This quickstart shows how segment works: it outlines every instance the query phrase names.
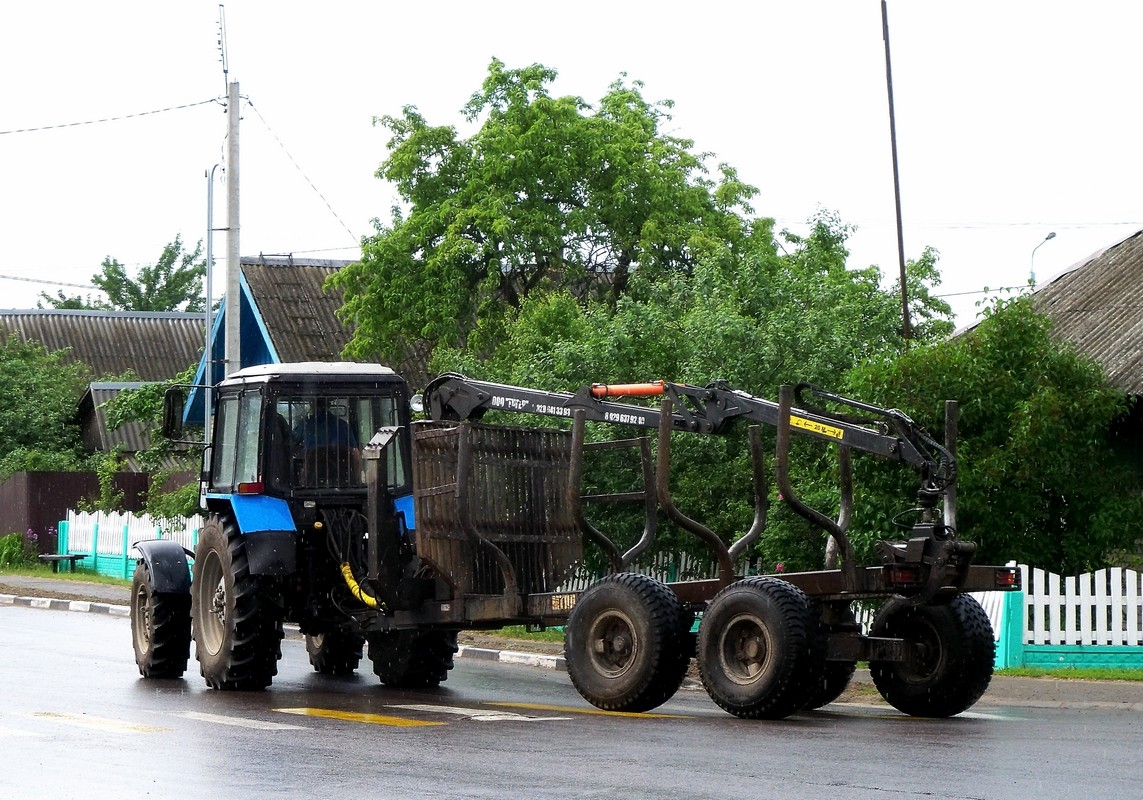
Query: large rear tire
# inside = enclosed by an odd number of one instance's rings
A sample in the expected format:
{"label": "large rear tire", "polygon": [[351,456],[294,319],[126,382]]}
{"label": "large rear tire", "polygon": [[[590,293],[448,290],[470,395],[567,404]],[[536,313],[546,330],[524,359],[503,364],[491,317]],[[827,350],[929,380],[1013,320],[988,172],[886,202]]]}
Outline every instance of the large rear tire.
{"label": "large rear tire", "polygon": [[189,658],[191,631],[190,595],[185,593],[155,593],[150,574],[143,562],[136,566],[132,581],[130,614],[135,661],[143,678],[156,679],[180,678],[185,672]]}
{"label": "large rear tire", "polygon": [[322,634],[307,634],[305,638],[310,663],[318,673],[329,675],[351,675],[357,668],[363,655],[364,635],[342,632],[329,632]]}
{"label": "large rear tire", "polygon": [[373,670],[383,684],[395,688],[433,688],[445,681],[454,663],[453,657],[458,649],[456,631],[434,630],[403,630],[373,633],[368,636],[368,654],[373,666]]}
{"label": "large rear tire", "polygon": [[606,576],[584,592],[577,602],[565,626],[565,659],[569,676],[577,691],[589,702],[604,710],[640,712],[655,708],[670,699],[681,685],[690,661],[692,647],[689,631],[693,616],[684,612],[676,595],[664,584],[647,576],[629,573]]}
{"label": "large rear tire", "polygon": [[926,717],[949,717],[962,712],[973,705],[985,692],[992,677],[995,647],[991,625],[987,614],[976,600],[967,594],[959,594],[946,604],[914,606],[900,600],[890,600],[877,615],[871,627],[870,636],[900,638],[906,641],[909,656],[902,662],[870,661],[870,671],[875,685],[886,701],[905,714]]}
{"label": "large rear tire", "polygon": [[816,624],[804,593],[792,584],[770,577],[754,577],[741,580],[723,589],[711,600],[700,624],[698,644],[698,662],[703,684],[713,701],[729,713],[742,718],[782,719],[798,711],[809,697],[815,662],[823,657],[816,649]]}
{"label": "large rear tire", "polygon": [[192,576],[191,605],[197,658],[200,663],[200,671],[209,687],[222,690],[251,690],[264,688],[271,683],[281,656],[282,622],[280,608],[273,603],[272,594],[257,576],[251,575],[242,536],[233,520],[212,515],[202,529],[196,550]]}

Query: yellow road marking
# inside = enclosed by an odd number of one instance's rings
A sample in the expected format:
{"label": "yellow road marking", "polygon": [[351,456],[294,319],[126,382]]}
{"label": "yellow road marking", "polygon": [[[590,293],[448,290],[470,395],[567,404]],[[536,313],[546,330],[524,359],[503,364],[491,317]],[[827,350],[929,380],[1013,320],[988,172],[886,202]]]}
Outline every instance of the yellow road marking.
{"label": "yellow road marking", "polygon": [[675,719],[691,719],[690,715],[683,715],[641,712],[629,712],[611,711],[593,708],[587,709],[583,708],[533,703],[505,702],[490,702],[486,705],[509,707],[552,712],[638,718]]}
{"label": "yellow road marking", "polygon": [[352,722],[398,727],[412,727],[445,725],[445,722],[413,720],[399,717],[357,712],[339,711],[330,709],[310,708],[300,707],[302,708],[277,708],[273,710],[278,712],[306,716],[326,718]]}
{"label": "yellow road marking", "polygon": [[75,714],[56,712],[34,712],[33,717],[47,719],[75,726],[117,733],[152,733],[169,732],[173,729],[168,728],[141,724],[129,723],[118,720]]}

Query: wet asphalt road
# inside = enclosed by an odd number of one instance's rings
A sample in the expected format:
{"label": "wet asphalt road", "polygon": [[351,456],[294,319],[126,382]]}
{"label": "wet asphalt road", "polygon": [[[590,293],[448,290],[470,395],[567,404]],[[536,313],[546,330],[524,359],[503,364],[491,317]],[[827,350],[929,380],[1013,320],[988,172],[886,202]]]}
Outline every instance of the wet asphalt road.
{"label": "wet asphalt road", "polygon": [[0,605],[0,749],[4,763],[0,798],[198,798],[212,797],[401,798],[823,798],[1076,798],[1137,798],[1143,773],[1137,758],[1143,719],[1138,710],[1086,706],[1055,708],[985,704],[952,720],[917,720],[877,705],[839,705],[779,722],[747,722],[725,715],[700,691],[683,691],[654,715],[601,715],[579,697],[563,672],[460,658],[445,688],[432,692],[398,692],[381,687],[368,671],[345,680],[313,674],[301,642],[287,640],[275,685],[264,693],[221,693],[205,689],[193,660],[184,681],[143,681],[133,662],[127,618]]}

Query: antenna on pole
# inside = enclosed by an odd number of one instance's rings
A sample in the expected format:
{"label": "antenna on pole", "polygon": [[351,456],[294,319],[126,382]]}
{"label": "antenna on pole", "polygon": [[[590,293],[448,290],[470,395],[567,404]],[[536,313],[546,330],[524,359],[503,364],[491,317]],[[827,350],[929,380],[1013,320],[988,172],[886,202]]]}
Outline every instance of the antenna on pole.
{"label": "antenna on pole", "polygon": [[225,16],[225,9],[224,4],[219,3],[219,10],[218,35],[217,43],[220,51],[220,61],[222,65],[222,70],[224,78],[224,86],[228,84],[228,71],[227,50]]}

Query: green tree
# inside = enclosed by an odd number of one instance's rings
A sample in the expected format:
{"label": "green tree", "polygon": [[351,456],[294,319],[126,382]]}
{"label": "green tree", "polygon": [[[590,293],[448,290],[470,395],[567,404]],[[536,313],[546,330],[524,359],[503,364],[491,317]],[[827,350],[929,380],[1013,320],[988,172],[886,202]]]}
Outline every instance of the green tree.
{"label": "green tree", "polygon": [[[568,391],[590,382],[638,382],[660,378],[702,385],[718,378],[758,396],[774,399],[780,384],[809,381],[839,390],[848,371],[874,355],[892,357],[904,352],[897,287],[885,286],[878,268],[846,269],[848,229],[832,213],[820,212],[805,238],[784,234],[785,245],[779,249],[767,220],[757,220],[736,251],[728,249],[699,260],[691,271],[673,271],[654,281],[633,274],[629,290],[613,307],[603,299],[585,302],[567,289],[533,293],[512,317],[502,344],[489,356],[477,350],[440,348],[432,366],[437,371],[456,370],[486,379]],[[718,438],[678,434],[672,448],[672,490],[679,507],[730,540],[748,528],[754,512],[745,424]],[[821,568],[825,535],[780,507],[774,507],[764,540],[755,553],[763,565],[782,561],[790,568]],[[948,306],[930,296],[928,286],[939,282],[932,250],[906,266],[918,317],[928,321],[917,328],[918,342],[934,341],[952,331]],[[825,512],[836,513],[837,493],[831,452],[799,441],[794,470],[800,493]],[[621,481],[638,464],[610,455],[590,476],[593,491],[630,491]],[[669,549],[702,552],[695,539],[663,526],[660,543]],[[611,525],[629,544],[641,531],[640,521],[627,518]],[[772,454],[773,431],[763,431]],[[612,437],[614,429],[593,434]]]}
{"label": "green tree", "polygon": [[41,292],[41,308],[45,302],[52,308],[62,309],[120,310],[131,311],[183,311],[200,312],[205,309],[202,282],[205,272],[205,262],[202,258],[202,243],[200,239],[193,251],[186,252],[180,236],[167,244],[155,265],[140,267],[135,278],[128,277],[126,268],[119,261],[108,256],[103,261],[100,272],[92,277],[92,284],[106,295],[107,300],[67,296],[60,290],[55,297]]}
{"label": "green tree", "polygon": [[[917,348],[902,356],[872,359],[851,373],[850,386],[855,395],[914,411],[915,419],[936,434],[943,430],[943,400],[956,399],[959,404],[957,529],[961,538],[979,543],[979,561],[1001,564],[1012,559],[1068,574],[1102,566],[1110,550],[1132,546],[1143,507],[1138,471],[1108,431],[1127,406],[1123,394],[1107,385],[1097,364],[1077,354],[1073,347],[1052,337],[1049,318],[1035,312],[1027,297],[996,303],[977,327],[948,342]],[[907,486],[880,465],[861,464],[857,484],[863,489],[853,525],[872,537],[903,536],[889,525],[890,496],[901,497]]]}
{"label": "green tree", "polygon": [[495,59],[482,86],[463,109],[465,118],[481,127],[465,140],[450,126],[431,126],[414,106],[377,121],[392,133],[388,155],[376,175],[394,184],[406,208],[394,209],[388,225],[375,221],[376,233],[364,241],[362,261],[338,272],[329,282],[345,293],[344,316],[355,328],[350,355],[399,361],[412,345],[422,342],[492,351],[507,339],[503,327],[533,292],[562,286],[578,296],[604,295],[613,305],[626,291],[634,273],[649,278],[692,269],[704,254],[737,245],[749,232],[742,216],[755,189],[740,182],[732,168],[720,165],[717,180],[707,177],[707,154],[692,153],[692,142],[661,133],[671,103],[650,103],[641,96],[641,84],[616,81],[595,109],[577,97],[552,97],[547,90],[557,72],[539,65],[513,70]]}
{"label": "green tree", "polygon": [[90,378],[84,365],[66,362],[64,351],[49,352],[37,342],[24,342],[14,335],[0,343],[0,385],[5,387],[4,402],[0,404],[0,479],[21,470],[65,470],[78,468],[82,460],[81,435],[75,417],[77,401]]}

